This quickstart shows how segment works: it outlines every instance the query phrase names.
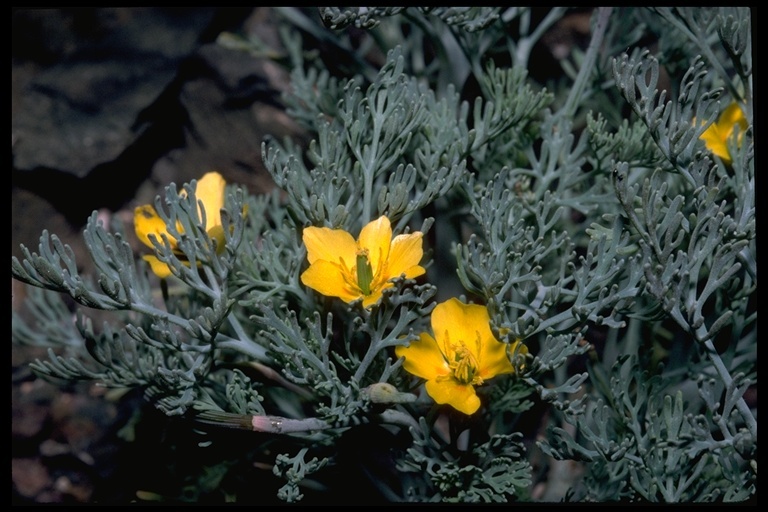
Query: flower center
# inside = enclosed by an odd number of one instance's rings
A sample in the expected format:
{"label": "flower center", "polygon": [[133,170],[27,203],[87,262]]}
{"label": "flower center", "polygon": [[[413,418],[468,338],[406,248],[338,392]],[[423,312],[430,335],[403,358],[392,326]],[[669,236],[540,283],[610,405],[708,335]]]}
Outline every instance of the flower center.
{"label": "flower center", "polygon": [[482,384],[482,379],[476,375],[478,365],[475,356],[463,345],[454,345],[453,361],[449,361],[449,366],[452,371],[454,378],[462,384]]}
{"label": "flower center", "polygon": [[367,249],[359,249],[356,255],[356,268],[358,285],[364,296],[365,295],[370,295],[371,291],[371,284],[374,277],[372,267],[369,258]]}

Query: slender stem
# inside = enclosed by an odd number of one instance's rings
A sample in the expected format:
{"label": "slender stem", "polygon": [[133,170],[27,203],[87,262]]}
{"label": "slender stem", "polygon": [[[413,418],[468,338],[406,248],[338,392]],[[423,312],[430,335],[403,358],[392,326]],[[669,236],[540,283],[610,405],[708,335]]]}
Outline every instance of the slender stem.
{"label": "slender stem", "polygon": [[[235,332],[235,334],[240,340],[245,341],[249,341],[255,345],[259,346],[259,348],[263,348],[254,341],[247,335],[243,326],[234,314],[233,312],[226,316],[229,321],[229,325],[231,325]],[[264,350],[265,355],[267,350]]]}
{"label": "slender stem", "polygon": [[419,425],[415,418],[410,415],[398,410],[392,409],[386,409],[379,415],[383,423],[400,425],[418,430],[419,429]]}
{"label": "slender stem", "polygon": [[370,144],[368,158],[364,158],[362,152],[358,153],[359,162],[362,168],[364,181],[363,200],[362,225],[365,226],[370,222],[372,205],[373,185],[376,163],[378,159],[378,153],[379,139],[381,135],[381,120],[378,115],[377,103],[379,99],[375,96],[384,92],[379,89],[376,94],[368,97],[368,106],[370,113],[373,127]]}
{"label": "slender stem", "polygon": [[296,433],[320,430],[331,428],[332,425],[321,419],[312,417],[301,419],[295,419],[276,416],[248,416],[215,411],[202,411],[196,419],[204,423],[254,431],[279,434]]}
{"label": "slender stem", "polygon": [[530,56],[530,52],[538,41],[549,28],[562,18],[567,9],[564,7],[554,7],[536,27],[531,35],[520,39],[515,55],[515,64],[528,69],[528,61]]}
{"label": "slender stem", "polygon": [[250,358],[252,358],[265,363],[270,363],[274,361],[269,357],[265,348],[260,346],[249,340],[236,339],[220,334],[217,340],[217,348],[222,349],[228,349],[236,351]]}
{"label": "slender stem", "polygon": [[[704,342],[709,357],[722,381],[727,389],[733,387],[733,379],[714,346],[711,339],[706,339]],[[742,397],[740,397],[735,405],[741,414],[753,438],[757,440],[757,422],[750,409]],[[697,330],[696,335],[702,338],[706,336],[706,329],[702,326]]]}
{"label": "slender stem", "polygon": [[141,302],[133,302],[130,308],[131,310],[150,316],[164,319],[176,325],[183,327],[189,327],[189,320],[160,309],[148,304]]}
{"label": "slender stem", "polygon": [[269,379],[275,381],[282,386],[290,390],[299,395],[303,398],[309,400],[313,400],[314,396],[311,392],[289,381],[271,367],[265,365],[255,361],[252,361],[246,364],[253,368]]}
{"label": "slender stem", "polygon": [[363,203],[362,222],[362,226],[366,225],[370,222],[371,214],[371,200],[373,184],[373,172],[366,167],[363,171],[364,173],[364,190]]}
{"label": "slender stem", "polygon": [[570,91],[564,107],[561,112],[561,116],[568,119],[572,119],[584,89],[594,70],[595,64],[607,27],[613,7],[598,7],[597,20],[592,37],[579,73]]}

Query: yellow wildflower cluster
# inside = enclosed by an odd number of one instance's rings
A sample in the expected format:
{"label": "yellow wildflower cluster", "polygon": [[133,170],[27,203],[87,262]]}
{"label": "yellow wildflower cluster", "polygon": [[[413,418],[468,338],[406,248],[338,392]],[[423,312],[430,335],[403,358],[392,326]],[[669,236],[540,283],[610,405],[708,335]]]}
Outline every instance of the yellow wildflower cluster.
{"label": "yellow wildflower cluster", "polygon": [[[396,355],[404,358],[403,367],[410,373],[426,380],[426,391],[438,404],[448,404],[464,414],[474,414],[482,404],[474,388],[497,375],[514,372],[508,350],[514,351],[517,345],[508,345],[497,340],[492,334],[487,308],[479,305],[466,305],[454,298],[435,306],[431,318],[434,336],[424,332],[410,346],[397,346]],[[361,299],[364,307],[368,308],[378,302],[384,289],[393,286],[391,279],[401,276],[412,278],[422,275],[426,271],[419,264],[423,254],[421,232],[392,237],[390,221],[384,216],[364,226],[357,241],[347,231],[325,228],[309,227],[304,230],[303,238],[308,251],[309,268],[300,277],[304,284],[327,296],[337,297],[349,303]],[[528,353],[524,345],[519,348],[521,353]]]}
{"label": "yellow wildflower cluster", "polygon": [[[474,414],[482,404],[474,388],[495,376],[515,372],[509,356],[520,342],[510,345],[498,341],[492,334],[487,308],[451,299],[436,306],[431,316],[432,335],[426,332],[408,346],[396,347],[396,356],[404,358],[403,368],[408,372],[426,380],[425,390],[439,404],[448,404],[464,414]],[[345,230],[322,227],[307,227],[303,233],[309,266],[301,275],[302,283],[324,295],[339,298],[348,304],[361,299],[363,308],[370,308],[378,303],[386,289],[394,286],[392,280],[399,277],[417,278],[426,272],[420,264],[423,254],[421,231],[393,236],[390,221],[386,216],[382,216],[363,227],[357,240]],[[224,246],[224,234],[220,212],[224,205],[226,183],[218,172],[209,172],[196,183],[195,194],[200,203],[198,214],[206,219],[205,228],[209,236],[217,242],[217,249],[222,250]],[[135,233],[143,243],[153,249],[152,236],[159,242],[166,238],[176,256],[183,258],[176,239],[169,233],[165,223],[152,205],[141,205],[134,210]],[[172,270],[155,255],[145,255],[144,258],[159,277],[167,278]],[[527,348],[522,344],[518,350],[527,354]]]}

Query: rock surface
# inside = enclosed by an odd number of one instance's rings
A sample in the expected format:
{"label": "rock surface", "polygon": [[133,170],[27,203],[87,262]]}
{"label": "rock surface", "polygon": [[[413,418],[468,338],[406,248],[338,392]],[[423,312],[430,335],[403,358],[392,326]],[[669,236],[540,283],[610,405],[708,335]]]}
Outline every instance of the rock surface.
{"label": "rock surface", "polygon": [[[39,197],[62,213],[75,230],[81,228],[92,211],[101,209],[116,212],[138,200],[150,200],[170,181],[185,182],[215,168],[230,181],[244,184],[255,194],[269,190],[272,184],[261,162],[260,145],[264,134],[282,136],[297,133],[297,128],[280,111],[280,93],[287,85],[287,72],[270,61],[216,45],[215,38],[223,31],[275,31],[271,10],[146,8],[60,9],[18,9],[13,12],[12,99],[12,193],[15,213],[31,199],[22,190]],[[33,237],[18,240],[35,244],[43,225],[32,226]]]}

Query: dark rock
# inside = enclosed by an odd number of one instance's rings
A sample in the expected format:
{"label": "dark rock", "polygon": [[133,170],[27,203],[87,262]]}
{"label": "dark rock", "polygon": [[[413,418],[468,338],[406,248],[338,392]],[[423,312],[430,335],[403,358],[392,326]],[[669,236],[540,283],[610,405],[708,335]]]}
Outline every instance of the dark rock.
{"label": "dark rock", "polygon": [[212,170],[220,171],[227,180],[247,186],[252,193],[263,193],[271,190],[273,184],[263,165],[260,145],[266,136],[282,137],[299,135],[299,128],[284,112],[279,103],[281,84],[272,82],[269,77],[288,74],[270,61],[257,59],[245,53],[210,44],[201,46],[197,61],[197,74],[186,79],[179,91],[179,101],[185,113],[184,140],[182,147],[164,156],[171,162],[159,162],[152,174],[159,187],[175,180],[179,185]]}
{"label": "dark rock", "polygon": [[[273,61],[219,46],[214,41],[223,30],[245,33],[257,30],[259,38],[275,45],[278,40],[274,15],[270,9],[243,10],[233,9],[106,8],[102,9],[14,10],[12,76],[12,181],[14,189],[26,189],[50,203],[78,231],[94,210],[132,209],[142,184],[149,183],[141,202],[150,201],[172,181],[180,185],[210,170],[219,170],[229,182],[241,183],[257,194],[272,189],[272,183],[261,161],[261,142],[265,135],[295,136],[300,132],[280,107],[280,95],[288,86],[288,72]],[[50,42],[45,31],[55,26]]]}
{"label": "dark rock", "polygon": [[[19,93],[19,103],[12,116],[13,148],[14,165],[18,170],[53,169],[84,178],[93,168],[115,159],[146,131],[146,124],[139,122],[141,113],[159,99],[176,77],[179,65],[195,49],[200,37],[212,20],[214,9],[167,9],[137,8],[133,9],[116,9],[106,22],[110,9],[75,11],[75,19],[91,16],[96,27],[88,27],[91,37],[78,39],[73,50],[63,60],[40,70]],[[16,19],[30,16],[27,11],[21,10],[14,13]],[[48,10],[42,17],[60,15],[54,10]],[[14,19],[14,40],[28,34],[17,35]]]}

